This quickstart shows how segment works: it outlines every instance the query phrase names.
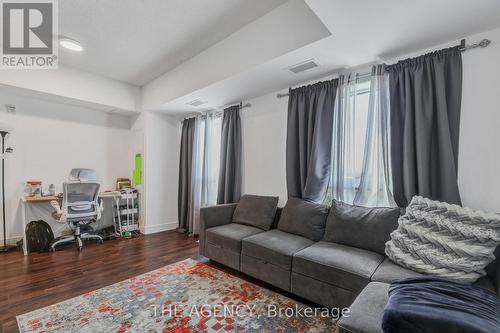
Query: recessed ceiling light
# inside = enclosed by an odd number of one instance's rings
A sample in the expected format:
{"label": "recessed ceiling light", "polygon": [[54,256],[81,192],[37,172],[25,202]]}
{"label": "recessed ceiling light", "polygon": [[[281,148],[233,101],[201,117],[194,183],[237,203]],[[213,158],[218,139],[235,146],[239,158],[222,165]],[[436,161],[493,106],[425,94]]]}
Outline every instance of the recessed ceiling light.
{"label": "recessed ceiling light", "polygon": [[60,46],[73,51],[79,51],[77,52],[83,51],[83,48],[81,44],[77,41],[73,39],[65,37],[63,37],[59,39],[59,42]]}

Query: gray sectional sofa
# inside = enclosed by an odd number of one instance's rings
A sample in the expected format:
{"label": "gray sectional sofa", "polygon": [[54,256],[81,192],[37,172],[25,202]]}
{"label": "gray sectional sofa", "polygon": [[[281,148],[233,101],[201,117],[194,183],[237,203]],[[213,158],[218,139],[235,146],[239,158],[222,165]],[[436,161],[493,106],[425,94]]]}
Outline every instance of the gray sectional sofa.
{"label": "gray sectional sofa", "polygon": [[[340,332],[373,333],[382,332],[381,324],[384,307],[388,299],[388,289],[391,282],[398,279],[419,276],[420,274],[395,264],[384,255],[385,242],[389,240],[391,232],[396,228],[400,213],[398,208],[365,208],[334,202],[331,208],[321,205],[291,198],[282,210],[276,207],[278,198],[272,197],[244,196],[238,204],[229,204],[203,208],[201,212],[200,241],[200,254],[220,263],[320,305],[328,307],[350,307],[350,316],[341,318],[338,324]],[[489,274],[476,282],[478,286],[494,291],[498,294],[500,285],[500,266],[494,262],[487,267]]]}

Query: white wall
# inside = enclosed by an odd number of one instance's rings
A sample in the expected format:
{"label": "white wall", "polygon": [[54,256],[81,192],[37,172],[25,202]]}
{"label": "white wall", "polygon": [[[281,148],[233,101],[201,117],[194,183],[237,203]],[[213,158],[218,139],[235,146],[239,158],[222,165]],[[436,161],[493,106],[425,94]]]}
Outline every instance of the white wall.
{"label": "white wall", "polygon": [[73,100],[101,105],[108,109],[117,109],[129,111],[140,111],[141,92],[139,87],[129,84],[66,66],[60,64],[58,69],[54,70],[30,70],[2,69],[2,75],[0,75],[0,84],[29,90],[62,98],[73,99]]}
{"label": "white wall", "polygon": [[285,171],[285,154],[286,132],[287,108],[287,98],[277,99],[274,93],[250,100],[252,107],[242,109],[241,113],[243,144],[243,193],[250,194],[279,196],[281,201],[279,203],[281,207],[286,203],[287,197]]}
{"label": "white wall", "polygon": [[23,194],[26,179],[42,180],[44,185],[55,184],[57,193],[62,191],[62,183],[67,180],[70,169],[77,167],[96,168],[102,190],[113,189],[117,177],[131,177],[132,163],[135,148],[131,134],[129,118],[89,109],[0,92],[0,106],[7,103],[16,105],[18,111],[13,114],[0,110],[0,122],[9,124],[15,128],[8,137],[6,145],[14,148],[14,153],[8,156],[6,167],[7,234],[9,238],[17,238],[22,236],[20,198]]}
{"label": "white wall", "polygon": [[[459,163],[459,183],[463,204],[472,208],[500,212],[500,155],[497,148],[500,143],[500,61],[500,28],[484,33],[467,37],[468,42],[474,42],[486,38],[492,39],[492,43],[488,48],[471,50],[463,53],[463,89]],[[281,205],[286,199],[285,154],[287,99],[277,99],[275,92],[249,101],[253,107],[242,110],[242,123],[244,154],[244,193],[279,195]],[[412,56],[417,56],[431,50],[428,49],[397,57],[402,59]],[[446,45],[442,45],[432,49],[455,45],[459,42],[453,41]],[[388,64],[398,60],[390,59]]]}
{"label": "white wall", "polygon": [[463,54],[464,73],[459,156],[459,185],[464,204],[473,207],[496,212],[500,212],[500,156],[498,147],[500,142],[500,28],[468,38],[469,41],[474,41],[489,37],[493,42],[487,48],[468,51]]}
{"label": "white wall", "polygon": [[177,210],[178,176],[180,137],[179,133],[180,125],[179,119],[159,113],[151,112],[144,112],[146,130],[145,133],[145,164],[144,168],[145,176],[145,194],[146,198],[145,207],[145,221],[141,231],[147,234],[167,230],[176,229],[178,222]]}

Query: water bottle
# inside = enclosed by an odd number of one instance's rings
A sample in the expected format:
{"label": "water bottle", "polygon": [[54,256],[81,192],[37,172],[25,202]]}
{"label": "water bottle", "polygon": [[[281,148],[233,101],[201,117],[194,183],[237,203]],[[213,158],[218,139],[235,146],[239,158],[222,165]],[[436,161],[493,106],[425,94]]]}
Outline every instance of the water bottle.
{"label": "water bottle", "polygon": [[55,196],[55,186],[54,184],[50,184],[48,190],[48,195],[51,196]]}

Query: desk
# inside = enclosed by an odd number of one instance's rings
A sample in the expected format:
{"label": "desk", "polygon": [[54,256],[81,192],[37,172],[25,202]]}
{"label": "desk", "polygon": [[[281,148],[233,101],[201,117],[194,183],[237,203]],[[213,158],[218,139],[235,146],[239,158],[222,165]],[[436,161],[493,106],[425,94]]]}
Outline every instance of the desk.
{"label": "desk", "polygon": [[56,196],[23,196],[22,199],[23,202],[29,202],[27,203],[36,202],[49,202],[53,200],[61,201],[62,199],[62,197]]}
{"label": "desk", "polygon": [[34,203],[38,203],[49,202],[53,200],[60,201],[62,201],[62,197],[56,196],[22,196],[21,200],[22,200],[22,216],[23,246],[23,254],[28,255],[27,248],[26,230],[27,220],[26,218],[27,214],[27,204]]}
{"label": "desk", "polygon": [[[21,212],[23,235],[23,251],[24,255],[28,255],[27,249],[26,230],[26,226],[28,223],[27,219],[28,211],[28,205],[32,204],[43,203],[48,203],[53,200],[59,201],[61,203],[63,197],[55,196],[22,196],[21,199],[22,207]],[[114,198],[121,194],[114,192],[103,192],[99,194],[99,198]]]}

